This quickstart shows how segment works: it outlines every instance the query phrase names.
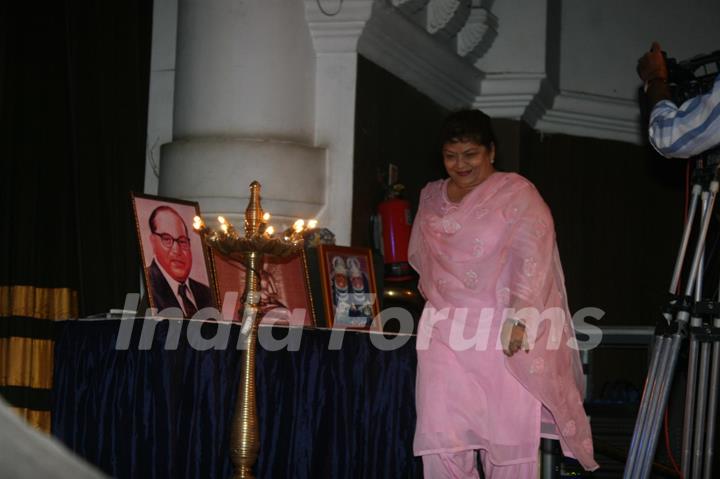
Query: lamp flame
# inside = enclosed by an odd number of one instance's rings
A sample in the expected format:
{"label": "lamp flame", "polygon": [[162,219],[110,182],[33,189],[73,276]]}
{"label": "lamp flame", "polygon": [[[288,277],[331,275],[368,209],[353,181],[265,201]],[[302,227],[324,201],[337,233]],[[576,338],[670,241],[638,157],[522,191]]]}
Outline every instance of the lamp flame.
{"label": "lamp flame", "polygon": [[300,232],[304,229],[305,221],[301,219],[299,219],[294,223],[293,228],[294,230],[299,233]]}

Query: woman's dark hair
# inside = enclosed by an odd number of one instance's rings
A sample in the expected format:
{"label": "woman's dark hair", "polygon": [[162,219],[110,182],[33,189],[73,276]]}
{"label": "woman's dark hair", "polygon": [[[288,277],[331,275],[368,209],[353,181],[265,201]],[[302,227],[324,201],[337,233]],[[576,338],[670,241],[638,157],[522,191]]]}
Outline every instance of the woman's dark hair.
{"label": "woman's dark hair", "polygon": [[449,115],[444,121],[440,130],[440,146],[450,143],[469,141],[488,147],[496,146],[496,141],[494,132],[492,128],[490,117],[481,111],[473,109],[471,110],[460,110]]}

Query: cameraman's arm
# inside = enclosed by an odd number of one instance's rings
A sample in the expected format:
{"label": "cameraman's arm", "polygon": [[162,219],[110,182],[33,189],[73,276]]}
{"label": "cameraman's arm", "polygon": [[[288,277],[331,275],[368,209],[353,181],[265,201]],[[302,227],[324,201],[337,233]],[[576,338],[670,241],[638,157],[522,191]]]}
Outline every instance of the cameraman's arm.
{"label": "cameraman's arm", "polygon": [[669,100],[661,101],[655,105],[650,115],[649,132],[650,142],[662,156],[685,158],[694,156],[720,144],[720,75],[718,75],[710,92],[686,101],[679,108]]}
{"label": "cameraman's arm", "polygon": [[645,90],[648,100],[649,107],[652,109],[658,102],[665,100],[670,100],[671,98],[670,90],[665,79],[656,79],[646,82]]}
{"label": "cameraman's arm", "polygon": [[667,66],[660,46],[658,42],[653,42],[650,51],[644,54],[638,61],[636,69],[638,74],[645,84],[644,88],[649,101],[649,106],[651,109],[660,101],[671,98],[670,91],[667,84],[668,74]]}

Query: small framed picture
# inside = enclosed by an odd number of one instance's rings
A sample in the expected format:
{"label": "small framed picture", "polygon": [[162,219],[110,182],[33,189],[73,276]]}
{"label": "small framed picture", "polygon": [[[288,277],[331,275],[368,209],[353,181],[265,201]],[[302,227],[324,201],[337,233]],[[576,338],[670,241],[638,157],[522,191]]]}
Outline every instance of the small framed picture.
{"label": "small framed picture", "polygon": [[318,250],[318,260],[320,267],[321,288],[323,295],[325,315],[328,327],[337,328],[380,329],[374,322],[379,313],[379,307],[372,254],[370,248],[359,248],[330,245],[319,245]]}
{"label": "small framed picture", "polygon": [[207,250],[200,236],[192,227],[194,217],[200,215],[199,203],[135,193],[130,193],[132,202],[149,306],[155,308],[160,316],[192,318],[196,312],[205,308],[217,308],[214,283]]}
{"label": "small framed picture", "polygon": [[[263,257],[260,284],[259,312],[262,316],[259,323],[305,327],[315,327],[315,311],[310,291],[307,261],[304,252],[285,258],[267,256]],[[240,321],[246,282],[246,269],[243,263],[226,257],[213,251],[212,258],[217,287],[217,294],[222,304],[223,316],[227,315],[228,310],[233,312],[232,321]]]}

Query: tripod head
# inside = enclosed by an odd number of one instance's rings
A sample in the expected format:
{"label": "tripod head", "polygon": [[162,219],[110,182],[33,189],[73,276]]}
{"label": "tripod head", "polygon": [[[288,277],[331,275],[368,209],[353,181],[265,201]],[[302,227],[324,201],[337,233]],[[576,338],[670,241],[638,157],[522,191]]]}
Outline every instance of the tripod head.
{"label": "tripod head", "polygon": [[720,50],[708,54],[702,55],[697,55],[687,60],[679,61],[674,58],[668,58],[665,52],[663,52],[668,72],[668,85],[670,89],[672,99],[677,105],[681,105],[685,101],[698,95],[705,93],[711,89],[715,78],[720,69]]}
{"label": "tripod head", "polygon": [[694,184],[700,184],[705,190],[713,180],[718,179],[718,169],[720,166],[720,146],[711,149],[693,158],[695,162],[692,179]]}

